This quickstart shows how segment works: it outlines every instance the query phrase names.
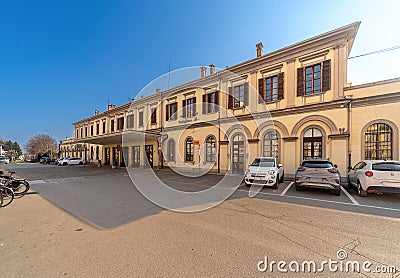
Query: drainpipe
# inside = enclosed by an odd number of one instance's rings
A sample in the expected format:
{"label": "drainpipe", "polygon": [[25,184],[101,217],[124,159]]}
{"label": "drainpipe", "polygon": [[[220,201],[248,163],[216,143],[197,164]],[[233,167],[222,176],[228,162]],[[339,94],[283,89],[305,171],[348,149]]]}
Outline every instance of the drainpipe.
{"label": "drainpipe", "polygon": [[348,151],[348,167],[351,167],[352,163],[352,158],[351,160],[352,152],[351,138],[352,122],[352,104],[353,98],[349,98],[349,100],[347,110],[347,117],[348,115],[347,124],[347,130],[349,134],[348,141],[347,140],[348,147],[347,145]]}
{"label": "drainpipe", "polygon": [[[220,117],[221,110],[219,106],[218,109],[218,155],[217,172],[220,173],[220,140],[221,136],[220,132],[221,128]],[[219,78],[218,87],[218,97],[219,99],[218,104],[220,107],[221,99],[221,89],[221,78]]]}

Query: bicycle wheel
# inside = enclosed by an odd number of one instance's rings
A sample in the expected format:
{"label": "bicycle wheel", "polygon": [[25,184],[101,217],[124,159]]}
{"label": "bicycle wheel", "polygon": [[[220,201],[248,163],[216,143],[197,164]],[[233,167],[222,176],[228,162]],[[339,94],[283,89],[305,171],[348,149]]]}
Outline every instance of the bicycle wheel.
{"label": "bicycle wheel", "polygon": [[3,200],[1,207],[4,207],[8,205],[13,201],[14,197],[14,193],[12,189],[8,187],[2,186],[0,188],[0,194]]}
{"label": "bicycle wheel", "polygon": [[25,195],[28,191],[30,188],[29,183],[25,180],[14,180],[8,184],[6,185],[10,187],[13,189],[15,197],[21,197]]}

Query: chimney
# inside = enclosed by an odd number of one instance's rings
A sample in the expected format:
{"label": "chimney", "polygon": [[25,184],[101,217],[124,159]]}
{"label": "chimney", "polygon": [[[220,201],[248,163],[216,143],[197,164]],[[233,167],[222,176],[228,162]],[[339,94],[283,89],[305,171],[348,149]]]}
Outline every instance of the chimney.
{"label": "chimney", "polygon": [[210,75],[214,74],[215,72],[215,67],[212,63],[210,66],[209,64],[210,71]]}
{"label": "chimney", "polygon": [[261,41],[260,43],[256,44],[257,56],[258,57],[262,56],[263,55],[262,51],[263,53],[263,45]]}
{"label": "chimney", "polygon": [[99,110],[95,110],[95,115],[99,115]]}
{"label": "chimney", "polygon": [[156,91],[157,94],[161,94],[159,93],[161,92],[159,88],[157,88]]}
{"label": "chimney", "polygon": [[115,105],[111,104],[109,104],[108,107],[108,111],[115,109]]}
{"label": "chimney", "polygon": [[207,67],[203,66],[201,68],[200,66],[201,71],[201,75],[202,79],[204,77],[206,77],[206,68]]}

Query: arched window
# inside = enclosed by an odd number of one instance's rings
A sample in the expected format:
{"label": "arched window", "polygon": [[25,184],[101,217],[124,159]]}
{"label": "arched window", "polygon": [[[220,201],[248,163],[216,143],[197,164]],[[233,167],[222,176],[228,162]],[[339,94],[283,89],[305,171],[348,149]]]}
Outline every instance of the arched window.
{"label": "arched window", "polygon": [[215,136],[211,135],[209,135],[206,139],[205,161],[208,162],[215,162],[216,160],[216,140]]}
{"label": "arched window", "polygon": [[270,130],[265,133],[263,139],[263,156],[266,157],[278,157],[279,153],[279,137],[278,133],[274,130]]}
{"label": "arched window", "polygon": [[185,161],[191,162],[194,161],[194,150],[193,139],[192,137],[188,137],[185,142]]}
{"label": "arched window", "polygon": [[304,159],[311,158],[322,158],[323,154],[323,135],[320,129],[316,128],[313,127],[306,130],[303,136],[303,157]]}
{"label": "arched window", "polygon": [[365,159],[369,160],[384,159],[393,159],[393,131],[391,127],[387,124],[383,123],[377,123],[370,125],[367,129],[365,133]]}
{"label": "arched window", "polygon": [[168,161],[173,162],[175,161],[175,143],[174,139],[169,139],[167,147],[167,157]]}

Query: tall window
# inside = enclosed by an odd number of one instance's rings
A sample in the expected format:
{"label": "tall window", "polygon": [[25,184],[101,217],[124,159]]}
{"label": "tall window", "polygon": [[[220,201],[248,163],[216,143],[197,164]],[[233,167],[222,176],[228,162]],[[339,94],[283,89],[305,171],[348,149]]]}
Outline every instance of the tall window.
{"label": "tall window", "polygon": [[107,121],[103,120],[102,125],[102,132],[103,134],[106,133],[106,122]]}
{"label": "tall window", "polygon": [[127,128],[134,128],[134,114],[129,114],[127,117]]}
{"label": "tall window", "polygon": [[117,130],[119,131],[123,130],[124,126],[124,117],[119,117],[117,120]]}
{"label": "tall window", "polygon": [[99,128],[99,123],[96,123],[96,135],[99,135],[100,127]]}
{"label": "tall window", "polygon": [[219,106],[218,108],[219,102],[219,92],[217,91],[218,92],[214,92],[203,95],[203,101],[202,105],[203,109],[203,114],[213,113],[219,111]]}
{"label": "tall window", "polygon": [[268,157],[278,157],[279,153],[279,137],[277,132],[273,130],[269,131],[268,131],[264,134],[263,141],[263,156]]}
{"label": "tall window", "polygon": [[185,142],[185,161],[189,161],[188,162],[194,161],[194,144],[193,139],[192,137],[188,137]]}
{"label": "tall window", "polygon": [[143,111],[139,111],[139,115],[138,124],[139,126],[143,126],[144,125],[143,120],[143,114],[144,112]]}
{"label": "tall window", "polygon": [[166,120],[175,120],[177,119],[177,115],[176,114],[178,106],[177,107],[177,102],[175,102],[166,105]]}
{"label": "tall window", "polygon": [[76,132],[76,138],[79,138],[79,131],[77,127]]}
{"label": "tall window", "polygon": [[266,78],[266,99],[265,99],[267,102],[272,101],[274,101],[278,99],[278,76],[274,76],[272,77]]}
{"label": "tall window", "polygon": [[80,131],[80,137],[83,137],[83,130],[81,126]]}
{"label": "tall window", "polygon": [[305,68],[305,94],[307,95],[321,92],[321,64],[315,64],[317,65],[310,66]]}
{"label": "tall window", "polygon": [[91,125],[90,130],[90,135],[93,136],[94,134],[94,127],[95,126]]}
{"label": "tall window", "polygon": [[206,139],[206,147],[205,158],[206,162],[215,162],[216,160],[216,141],[215,136],[211,135],[209,135]]}
{"label": "tall window", "polygon": [[151,124],[156,124],[157,122],[157,108],[154,108],[150,111],[152,111],[151,114]]}
{"label": "tall window", "polygon": [[393,159],[393,131],[391,127],[387,124],[383,123],[376,123],[369,126],[365,133],[365,159],[369,159],[373,160],[380,159]]}
{"label": "tall window", "polygon": [[175,141],[173,139],[169,139],[167,149],[168,161],[173,162],[175,161]]}
{"label": "tall window", "polygon": [[183,117],[191,117],[196,115],[196,106],[195,108],[196,102],[196,97],[191,97],[193,98],[190,98],[183,100]]}
{"label": "tall window", "polygon": [[114,120],[113,118],[111,121],[111,125],[110,123],[111,127],[111,132],[114,132],[115,125]]}
{"label": "tall window", "polygon": [[87,127],[85,127],[85,137],[87,137],[87,131],[88,131]]}
{"label": "tall window", "polygon": [[234,108],[238,108],[244,106],[244,84],[233,87],[235,88],[234,89]]}
{"label": "tall window", "polygon": [[323,144],[322,146],[323,140],[323,135],[321,131],[317,128],[311,128],[307,129],[303,136],[303,157],[304,159],[311,158],[322,158],[323,152]]}

